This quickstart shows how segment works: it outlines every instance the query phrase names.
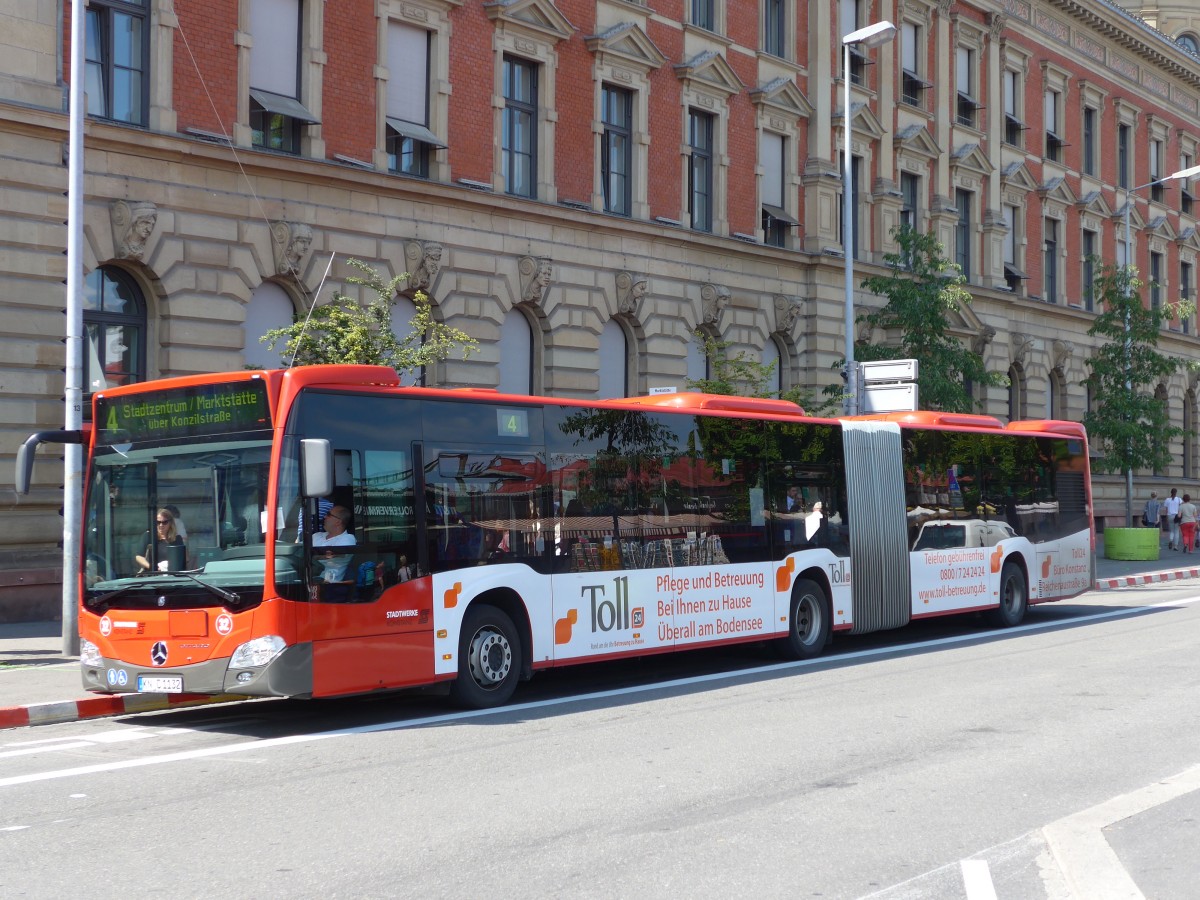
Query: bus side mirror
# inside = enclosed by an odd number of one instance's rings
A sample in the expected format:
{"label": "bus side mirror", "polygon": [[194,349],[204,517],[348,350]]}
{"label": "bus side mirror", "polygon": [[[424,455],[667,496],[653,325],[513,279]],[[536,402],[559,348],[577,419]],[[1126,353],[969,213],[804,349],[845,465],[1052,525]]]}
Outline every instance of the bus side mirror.
{"label": "bus side mirror", "polygon": [[83,431],[70,431],[58,430],[38,432],[32,435],[18,448],[16,459],[16,469],[15,488],[18,495],[28,495],[32,478],[32,469],[37,447],[41,443],[83,444]]}
{"label": "bus side mirror", "polygon": [[301,439],[301,493],[304,498],[327,497],[333,492],[333,459],[329,441],[325,439]]}

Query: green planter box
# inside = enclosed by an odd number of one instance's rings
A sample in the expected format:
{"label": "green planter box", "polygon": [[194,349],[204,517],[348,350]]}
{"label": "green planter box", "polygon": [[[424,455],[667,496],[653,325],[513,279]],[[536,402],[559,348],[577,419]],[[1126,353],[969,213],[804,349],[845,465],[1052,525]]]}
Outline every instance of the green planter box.
{"label": "green planter box", "polygon": [[1156,528],[1125,528],[1105,528],[1104,533],[1105,558],[1119,560],[1158,560],[1160,555],[1160,531]]}

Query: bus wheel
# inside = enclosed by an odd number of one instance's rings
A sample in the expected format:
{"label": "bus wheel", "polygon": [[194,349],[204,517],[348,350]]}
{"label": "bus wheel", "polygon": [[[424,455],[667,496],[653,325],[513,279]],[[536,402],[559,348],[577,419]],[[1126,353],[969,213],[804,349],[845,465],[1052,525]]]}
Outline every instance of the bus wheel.
{"label": "bus wheel", "polygon": [[830,606],[824,590],[814,581],[807,579],[798,579],[793,588],[788,637],[781,643],[786,655],[795,659],[807,659],[820,655],[829,639],[831,626]]}
{"label": "bus wheel", "polygon": [[1009,561],[1002,568],[1000,590],[1000,603],[997,609],[990,611],[989,616],[992,623],[999,627],[1012,627],[1020,624],[1026,613],[1028,602],[1028,590],[1024,576],[1019,566]]}
{"label": "bus wheel", "polygon": [[520,645],[516,630],[510,618],[497,608],[485,604],[471,607],[466,614],[462,627],[459,650],[459,673],[450,690],[451,700],[460,707],[479,709],[502,705],[510,699],[515,689],[521,670]]}

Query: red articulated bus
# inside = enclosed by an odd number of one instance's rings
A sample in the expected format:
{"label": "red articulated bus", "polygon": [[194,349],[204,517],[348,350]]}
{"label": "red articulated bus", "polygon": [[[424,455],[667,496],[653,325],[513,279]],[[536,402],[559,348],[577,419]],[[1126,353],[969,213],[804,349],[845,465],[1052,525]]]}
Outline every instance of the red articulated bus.
{"label": "red articulated bus", "polygon": [[982,610],[1001,627],[1020,623],[1029,604],[1076,596],[1094,585],[1094,546],[1086,433],[1071,421],[1000,422],[990,417],[923,412],[836,419],[813,418],[789,402],[687,393],[588,401],[402,386],[391,368],[363,366],[313,366],[177,378],[114,388],[97,394],[87,435],[46,432],[30,437],[18,457],[18,488],[27,490],[37,443],[82,439],[88,446],[79,614],[83,682],[88,691],[331,697],[446,682],[455,702],[477,708],[505,703],[521,680],[555,666],[747,641],[771,640],[794,658],[817,656],[835,634],[892,629],[923,617]]}

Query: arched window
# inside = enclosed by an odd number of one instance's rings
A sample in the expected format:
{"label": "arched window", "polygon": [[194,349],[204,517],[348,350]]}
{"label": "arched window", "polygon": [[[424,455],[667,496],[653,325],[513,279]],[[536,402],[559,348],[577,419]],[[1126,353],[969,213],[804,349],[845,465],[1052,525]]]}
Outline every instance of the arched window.
{"label": "arched window", "polygon": [[1176,38],[1176,42],[1180,47],[1188,52],[1196,55],[1200,55],[1200,42],[1195,35],[1188,33],[1183,33]]}
{"label": "arched window", "polygon": [[629,369],[628,354],[628,344],[625,332],[616,320],[609,319],[600,335],[599,348],[599,386],[598,397],[602,399],[628,397],[628,373]]}
{"label": "arched window", "polygon": [[270,330],[287,327],[294,321],[295,311],[291,296],[280,286],[272,282],[263,282],[252,293],[245,313],[243,359],[248,366],[267,369],[281,367],[286,341],[277,342],[274,350],[269,350],[267,345],[259,339]]}
{"label": "arched window", "polygon": [[1183,469],[1183,478],[1188,479],[1195,477],[1195,447],[1196,407],[1197,397],[1194,390],[1190,390],[1185,394],[1183,413],[1183,451],[1182,455]]}
{"label": "arched window", "polygon": [[1067,384],[1062,368],[1055,368],[1051,373],[1050,381],[1049,418],[1054,419],[1068,419]]}
{"label": "arched window", "polygon": [[96,392],[110,387],[146,380],[146,305],[141,291],[131,276],[119,268],[102,266],[86,276],[83,304],[83,321],[85,337],[83,381],[85,398]]}
{"label": "arched window", "polygon": [[1008,408],[1008,417],[1010,421],[1016,421],[1024,418],[1025,404],[1025,396],[1024,373],[1020,366],[1012,365],[1008,371],[1009,385]]}
{"label": "arched window", "polygon": [[[1168,392],[1165,385],[1160,384],[1156,387],[1155,394],[1156,401],[1162,404],[1162,407],[1167,414],[1167,422],[1170,423],[1170,404]],[[1153,437],[1154,450],[1158,452],[1162,450],[1162,438],[1160,434],[1156,432]],[[1157,465],[1154,468],[1154,475],[1163,475],[1161,466]]]}
{"label": "arched window", "polygon": [[764,366],[774,365],[769,375],[766,387],[774,396],[778,396],[783,390],[783,358],[779,346],[773,337],[768,337],[761,354],[761,361]]}
{"label": "arched window", "polygon": [[[402,341],[412,333],[417,310],[414,302],[406,297],[401,296],[396,298],[392,306],[391,315],[391,325],[393,336]],[[405,385],[426,385],[426,371],[424,366],[419,369],[400,373],[400,382]],[[423,345],[424,340],[423,335],[417,346]]]}
{"label": "arched window", "polygon": [[705,352],[705,338],[716,338],[706,328],[702,332],[690,334],[687,350],[687,380],[694,382],[712,379],[712,369],[711,360]]}
{"label": "arched window", "polygon": [[506,393],[528,394],[533,393],[533,373],[532,336],[529,321],[518,309],[511,309],[502,323],[500,339],[499,390]]}

